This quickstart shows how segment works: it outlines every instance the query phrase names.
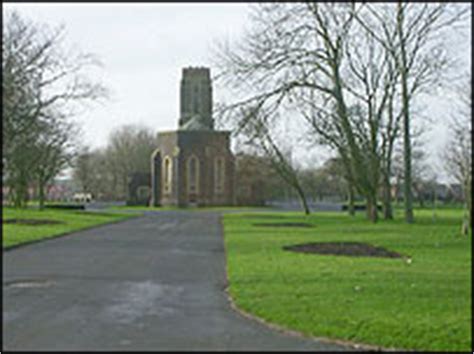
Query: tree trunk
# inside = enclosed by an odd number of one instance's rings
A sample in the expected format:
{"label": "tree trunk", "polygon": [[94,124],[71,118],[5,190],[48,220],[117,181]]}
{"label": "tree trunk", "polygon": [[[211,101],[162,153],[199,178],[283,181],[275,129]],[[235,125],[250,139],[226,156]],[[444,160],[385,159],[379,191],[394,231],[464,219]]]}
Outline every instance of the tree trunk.
{"label": "tree trunk", "polygon": [[41,210],[45,209],[44,208],[45,195],[44,190],[45,187],[43,182],[41,181],[39,181],[38,184],[38,190],[39,208]]}
{"label": "tree trunk", "polygon": [[464,213],[462,227],[462,231],[461,231],[463,235],[468,235],[470,229],[472,233],[472,197],[471,193],[472,189],[471,182],[471,178],[470,174],[466,180],[466,184],[464,190],[465,199],[464,208]]}
{"label": "tree trunk", "polygon": [[400,193],[400,188],[401,184],[399,176],[397,176],[396,183],[396,188],[395,197],[397,205],[399,205],[401,204]]}
{"label": "tree trunk", "polygon": [[295,190],[296,190],[299,197],[301,203],[303,207],[305,215],[309,215],[310,214],[310,210],[308,205],[306,197],[303,190],[302,189],[299,185],[295,185]]}
{"label": "tree trunk", "polygon": [[384,174],[383,181],[383,202],[382,200],[383,206],[383,216],[385,220],[392,220],[393,218],[393,211],[391,201],[391,187],[390,180],[388,175]]}
{"label": "tree trunk", "polygon": [[348,212],[350,216],[354,216],[355,215],[355,211],[354,200],[355,199],[354,192],[354,188],[352,184],[350,183],[349,182],[348,191]]}
{"label": "tree trunk", "polygon": [[468,213],[469,221],[469,226],[472,231],[472,176],[470,172],[467,179],[466,196],[466,201]]}
{"label": "tree trunk", "polygon": [[423,208],[424,206],[424,202],[420,186],[417,185],[417,183],[414,183],[413,186],[413,188],[416,194],[416,198],[418,202],[420,208]]}
{"label": "tree trunk", "polygon": [[411,147],[409,119],[409,115],[408,106],[409,104],[407,94],[407,88],[406,77],[402,79],[403,83],[402,87],[403,96],[403,100],[404,142],[404,192],[405,214],[405,219],[407,223],[414,223],[413,208],[412,194],[411,183]]}
{"label": "tree trunk", "polygon": [[436,220],[436,199],[437,201],[436,186],[435,189],[433,191],[433,204],[432,221],[435,222]]}
{"label": "tree trunk", "polygon": [[469,225],[469,218],[467,214],[467,204],[465,203],[464,213],[462,223],[461,230],[461,234],[465,236],[467,236],[468,235],[470,226]]}
{"label": "tree trunk", "polygon": [[11,196],[13,205],[15,208],[19,208],[21,204],[21,201],[19,197],[19,193],[18,186],[14,185],[16,186],[11,185],[13,186],[10,189]]}
{"label": "tree trunk", "polygon": [[12,184],[11,189],[13,196],[13,204],[15,208],[25,208],[27,204],[28,198],[28,184],[27,180],[20,176],[19,178],[15,180]]}
{"label": "tree trunk", "polygon": [[30,199],[28,184],[26,184],[26,186],[24,188],[23,199],[22,204],[22,208],[27,208],[28,204],[28,202]]}
{"label": "tree trunk", "polygon": [[378,220],[377,201],[375,196],[371,195],[366,197],[367,199],[366,210],[367,214],[367,218],[375,224]]}
{"label": "tree trunk", "polygon": [[397,18],[398,26],[398,34],[400,42],[400,52],[401,56],[399,64],[399,68],[401,80],[402,102],[403,124],[403,129],[404,167],[404,194],[405,216],[406,223],[414,223],[413,208],[412,184],[411,171],[411,146],[409,100],[407,82],[408,81],[407,64],[403,29],[403,9],[400,1],[398,4],[398,14]]}
{"label": "tree trunk", "polygon": [[27,204],[28,198],[28,182],[26,178],[23,177],[25,176],[20,175],[19,177],[15,178],[10,187],[13,198],[13,206],[16,208],[25,208]]}

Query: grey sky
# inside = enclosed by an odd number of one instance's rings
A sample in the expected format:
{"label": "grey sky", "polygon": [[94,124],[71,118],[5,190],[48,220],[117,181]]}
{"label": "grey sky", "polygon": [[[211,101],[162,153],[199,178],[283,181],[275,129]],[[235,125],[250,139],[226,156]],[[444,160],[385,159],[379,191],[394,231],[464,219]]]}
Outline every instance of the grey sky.
{"label": "grey sky", "polygon": [[[210,66],[209,51],[213,38],[237,35],[241,30],[244,23],[247,5],[241,4],[3,4],[8,8],[15,8],[32,19],[52,25],[65,23],[69,45],[78,45],[81,51],[95,53],[105,65],[101,73],[103,83],[112,90],[112,98],[102,106],[97,105],[77,118],[83,126],[85,140],[92,148],[105,145],[107,137],[113,128],[124,124],[142,123],[157,131],[177,128],[179,96],[179,82],[182,66]],[[216,89],[216,100],[219,93]]]}
{"label": "grey sky", "polygon": [[[182,66],[211,66],[210,49],[214,39],[227,37],[236,38],[242,33],[247,20],[248,3],[224,3],[138,4],[95,4],[91,3],[71,4],[8,3],[2,5],[9,10],[15,8],[33,20],[53,26],[65,24],[67,32],[67,41],[82,51],[96,54],[105,65],[99,74],[103,82],[112,92],[112,99],[104,104],[95,106],[77,118],[83,129],[83,142],[93,148],[105,145],[109,133],[116,127],[126,124],[140,123],[149,127],[154,131],[176,129],[178,120],[179,82]],[[439,167],[440,161],[436,158],[446,139],[446,118],[454,108],[448,96],[427,99],[427,114],[433,119],[432,130],[427,140],[433,164]],[[467,38],[457,38],[453,42],[453,50],[457,51],[467,73],[471,75],[471,40],[469,29]],[[214,93],[216,101],[225,94],[223,88],[215,88]],[[299,153],[302,162],[316,161],[306,153]]]}

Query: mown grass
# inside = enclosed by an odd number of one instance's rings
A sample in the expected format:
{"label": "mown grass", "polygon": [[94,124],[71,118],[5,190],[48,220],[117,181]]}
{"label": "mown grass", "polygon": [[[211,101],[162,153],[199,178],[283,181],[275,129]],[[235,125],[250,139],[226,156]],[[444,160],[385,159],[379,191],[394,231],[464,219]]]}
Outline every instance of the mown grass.
{"label": "mown grass", "polygon": [[[471,349],[471,234],[467,237],[460,236],[462,210],[437,210],[435,218],[430,210],[415,211],[416,224],[406,225],[401,214],[397,215],[397,220],[372,224],[365,220],[363,212],[352,218],[343,213],[318,213],[306,217],[300,213],[225,214],[224,219],[225,241],[231,296],[240,308],[273,323],[302,332],[307,335],[342,339],[389,348],[445,351],[452,350],[467,351]],[[318,241],[361,241],[384,247],[412,258],[411,264],[404,259],[336,256],[296,253],[282,250],[281,246]],[[268,221],[279,222],[307,222],[313,224],[314,228],[259,227],[252,224]]]}
{"label": "mown grass", "polygon": [[[56,237],[64,234],[98,225],[117,221],[134,216],[134,215],[122,213],[98,213],[79,210],[57,210],[19,209],[4,207],[2,214],[2,241],[4,249],[21,244],[32,242],[47,238]],[[13,218],[22,219],[48,219],[61,221],[61,224],[41,225],[4,224],[4,220]]]}

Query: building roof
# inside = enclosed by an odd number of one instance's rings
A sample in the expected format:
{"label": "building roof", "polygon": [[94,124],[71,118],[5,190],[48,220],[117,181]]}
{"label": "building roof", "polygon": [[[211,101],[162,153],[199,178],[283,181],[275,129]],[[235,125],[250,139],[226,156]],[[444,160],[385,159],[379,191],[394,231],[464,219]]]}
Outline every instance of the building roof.
{"label": "building roof", "polygon": [[210,130],[210,129],[207,125],[202,122],[202,120],[201,116],[197,114],[192,117],[184,124],[178,129],[183,130]]}

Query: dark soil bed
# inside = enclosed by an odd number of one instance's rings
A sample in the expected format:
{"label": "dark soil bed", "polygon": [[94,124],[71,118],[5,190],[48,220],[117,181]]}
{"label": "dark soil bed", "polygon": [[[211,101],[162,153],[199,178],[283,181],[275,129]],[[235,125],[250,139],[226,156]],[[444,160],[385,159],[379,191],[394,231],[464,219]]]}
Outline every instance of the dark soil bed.
{"label": "dark soil bed", "polygon": [[322,243],[311,243],[287,246],[282,247],[284,250],[304,253],[312,253],[332,255],[339,255],[359,257],[365,256],[366,257],[402,258],[403,256],[396,252],[388,250],[382,247],[376,247],[367,243],[355,242],[326,242]]}
{"label": "dark soil bed", "polygon": [[278,219],[280,220],[285,219],[285,216],[279,215],[268,214],[260,213],[256,213],[258,212],[251,214],[243,214],[242,216],[246,218],[253,219]]}
{"label": "dark soil bed", "polygon": [[305,227],[309,228],[314,227],[314,225],[307,223],[288,222],[285,222],[281,223],[254,223],[253,226],[266,227]]}
{"label": "dark soil bed", "polygon": [[[358,204],[354,205],[354,210],[357,211],[365,211],[367,206],[365,205],[367,204]],[[349,207],[347,204],[343,204],[342,206],[342,210],[345,211],[347,211]],[[378,211],[382,211],[382,207],[381,205],[377,205],[377,209]]]}
{"label": "dark soil bed", "polygon": [[48,219],[19,219],[13,218],[15,219],[7,219],[3,221],[3,223],[8,224],[31,225],[29,226],[47,225],[58,224],[62,224],[65,222],[56,220]]}
{"label": "dark soil bed", "polygon": [[50,205],[45,205],[45,208],[50,209],[55,209],[74,210],[85,210],[85,205],[81,204],[52,204]]}

